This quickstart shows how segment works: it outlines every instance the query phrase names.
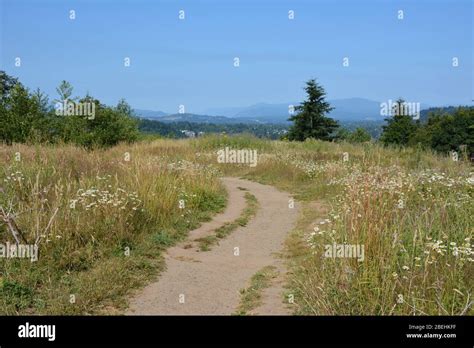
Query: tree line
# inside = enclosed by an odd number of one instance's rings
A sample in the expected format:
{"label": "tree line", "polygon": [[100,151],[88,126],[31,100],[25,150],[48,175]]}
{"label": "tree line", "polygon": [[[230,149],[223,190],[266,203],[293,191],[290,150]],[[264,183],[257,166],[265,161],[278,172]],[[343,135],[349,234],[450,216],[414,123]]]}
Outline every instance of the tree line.
{"label": "tree line", "polygon": [[274,140],[279,139],[282,135],[286,133],[288,126],[281,124],[247,124],[243,123],[227,124],[204,123],[186,122],[188,121],[170,122],[165,123],[156,120],[140,119],[138,126],[140,131],[144,133],[153,134],[159,134],[166,137],[175,138],[184,138],[188,137],[181,131],[185,130],[192,131],[197,135],[200,133],[208,134],[209,133],[239,134],[246,133],[251,134],[259,138],[265,138]]}
{"label": "tree line", "polygon": [[[88,148],[112,146],[122,142],[135,142],[141,133],[157,133],[169,137],[177,138],[184,137],[182,130],[191,130],[195,132],[234,134],[248,132],[257,136],[273,139],[279,138],[294,141],[303,141],[309,138],[331,141],[365,142],[375,141],[366,129],[359,127],[351,131],[341,127],[338,122],[326,115],[333,109],[326,99],[325,89],[313,79],[306,82],[305,90],[308,98],[295,108],[295,114],[288,119],[294,123],[286,132],[286,125],[229,125],[197,124],[185,122],[174,124],[166,124],[156,121],[137,119],[128,103],[122,98],[115,107],[105,105],[88,94],[81,98],[73,95],[73,87],[63,80],[56,90],[58,95],[57,99],[50,101],[48,96],[39,90],[31,91],[15,78],[0,70],[0,141],[7,144],[18,143],[71,143]],[[414,146],[433,149],[442,153],[461,150],[474,155],[474,107],[460,107],[441,110],[434,110],[420,120],[411,115],[402,113],[404,103],[403,99],[398,99],[391,117],[386,118],[379,141],[385,145],[404,146]]]}
{"label": "tree line", "polygon": [[58,99],[50,101],[48,96],[39,90],[31,91],[15,78],[7,75],[4,71],[0,71],[0,141],[7,144],[18,143],[71,143],[89,148],[96,147],[112,146],[121,142],[134,142],[138,137],[138,121],[133,117],[132,110],[123,98],[115,107],[106,106],[88,94],[81,98],[73,96],[73,88],[67,81],[62,81],[56,90],[58,94]]}
{"label": "tree line", "polygon": [[[399,97],[393,108],[391,116],[385,119],[386,123],[382,128],[382,133],[379,141],[385,145],[400,146],[414,146],[428,149],[429,148],[442,153],[453,151],[462,151],[472,156],[474,152],[474,107],[463,106],[454,108],[449,108],[449,112],[442,109],[435,110],[429,113],[423,122],[412,114],[406,113],[405,101]],[[326,116],[333,108],[325,99],[326,94],[324,88],[313,79],[306,83],[305,90],[308,98],[296,108],[297,113],[288,119],[294,122],[286,138],[290,140],[303,141],[309,138],[319,139],[329,141],[338,141],[363,142],[372,140],[370,134],[364,129],[358,128],[351,132],[341,128],[338,122]]]}

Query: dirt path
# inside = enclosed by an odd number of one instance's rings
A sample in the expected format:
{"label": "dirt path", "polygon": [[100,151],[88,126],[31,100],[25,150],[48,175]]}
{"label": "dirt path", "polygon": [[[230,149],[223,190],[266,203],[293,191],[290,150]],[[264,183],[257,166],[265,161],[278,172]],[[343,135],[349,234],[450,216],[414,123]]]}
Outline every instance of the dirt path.
{"label": "dirt path", "polygon": [[[157,282],[148,285],[131,299],[127,315],[185,315],[214,314],[229,315],[234,313],[239,304],[240,298],[239,290],[248,286],[250,278],[263,267],[273,265],[283,273],[284,269],[277,255],[282,250],[284,241],[288,233],[293,229],[297,216],[297,204],[293,209],[289,208],[290,195],[270,186],[235,178],[222,178],[229,193],[229,203],[227,209],[209,222],[190,232],[188,240],[168,250],[165,256],[166,270],[160,276]],[[244,191],[240,188],[245,188],[257,198],[260,206],[256,216],[244,227],[239,227],[207,252],[199,252],[193,240],[211,234],[214,229],[239,217],[241,212],[245,207]],[[289,314],[288,310],[282,302],[281,286],[277,284],[264,293],[262,306],[251,312],[257,314]]]}

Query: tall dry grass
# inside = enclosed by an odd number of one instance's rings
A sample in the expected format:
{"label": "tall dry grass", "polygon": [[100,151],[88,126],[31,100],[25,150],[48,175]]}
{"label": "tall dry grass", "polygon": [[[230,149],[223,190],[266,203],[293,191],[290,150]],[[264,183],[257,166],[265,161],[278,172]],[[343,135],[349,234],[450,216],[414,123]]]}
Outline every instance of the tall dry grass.
{"label": "tall dry grass", "polygon": [[[272,142],[262,145],[262,141],[249,138],[227,140],[222,138],[197,140],[194,145],[203,144],[201,148],[213,153],[224,146],[252,148],[259,150],[258,165],[254,169],[244,165],[221,166],[221,171],[271,184],[294,193],[305,205],[298,227],[288,241],[292,274],[288,291],[295,295],[296,312],[300,314],[355,315],[393,315],[398,314],[421,315],[425,314],[444,315],[473,314],[474,258],[473,254],[474,212],[474,168],[466,161],[455,162],[449,157],[414,148],[387,148],[371,143],[357,145],[316,141],[307,141],[302,143]],[[363,246],[366,255],[362,263],[355,258],[329,258],[324,256],[325,246],[334,244]],[[315,200],[329,207],[327,215],[308,209]]]}
{"label": "tall dry grass", "polygon": [[[38,242],[40,256],[37,262],[21,259],[0,259],[0,314],[38,313],[43,314],[70,314],[99,313],[125,304],[125,295],[155,275],[161,266],[160,251],[185,236],[187,232],[225,205],[225,194],[218,180],[217,171],[211,166],[202,167],[189,161],[195,157],[195,152],[183,142],[160,140],[152,142],[118,146],[108,150],[87,151],[68,145],[51,147],[17,145],[0,147],[0,205],[11,210],[15,222],[23,232],[29,244]],[[3,223],[0,227],[0,239],[3,243],[14,240]]]}

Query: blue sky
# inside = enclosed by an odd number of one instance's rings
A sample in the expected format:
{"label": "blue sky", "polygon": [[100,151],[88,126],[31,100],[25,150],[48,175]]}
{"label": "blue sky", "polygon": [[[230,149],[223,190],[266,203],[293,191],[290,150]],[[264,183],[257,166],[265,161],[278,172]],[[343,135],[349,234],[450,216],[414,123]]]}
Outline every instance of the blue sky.
{"label": "blue sky", "polygon": [[[470,104],[473,98],[473,6],[471,0],[270,0],[93,0],[1,0],[1,14],[0,69],[19,78],[29,88],[40,88],[55,98],[55,88],[64,78],[73,84],[77,96],[88,92],[107,104],[115,104],[122,96],[135,108],[177,112],[180,104],[186,105],[186,112],[200,113],[211,107],[245,106],[260,102],[283,103],[302,100],[304,82],[314,76],[326,89],[329,99],[360,97],[382,101],[402,96],[408,100],[433,105]],[[131,67],[124,67],[124,57],[131,57]],[[69,10],[76,11],[76,20],[69,20]],[[404,10],[404,20],[397,19],[397,10]],[[452,67],[453,56],[459,59],[459,67]],[[15,67],[15,57],[21,57],[21,67]],[[234,67],[234,57],[240,57],[240,67]],[[349,67],[343,67],[343,57],[349,57]],[[178,18],[180,9],[185,11],[185,21]],[[288,19],[288,10],[296,12],[293,20]]]}

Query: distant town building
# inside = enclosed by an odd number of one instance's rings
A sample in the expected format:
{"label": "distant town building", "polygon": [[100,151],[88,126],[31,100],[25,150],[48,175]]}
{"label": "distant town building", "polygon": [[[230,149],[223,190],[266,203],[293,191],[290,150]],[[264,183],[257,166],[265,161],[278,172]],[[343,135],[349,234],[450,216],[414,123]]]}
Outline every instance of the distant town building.
{"label": "distant town building", "polygon": [[186,137],[190,138],[194,138],[196,137],[196,133],[192,131],[185,130],[181,130],[181,131]]}

